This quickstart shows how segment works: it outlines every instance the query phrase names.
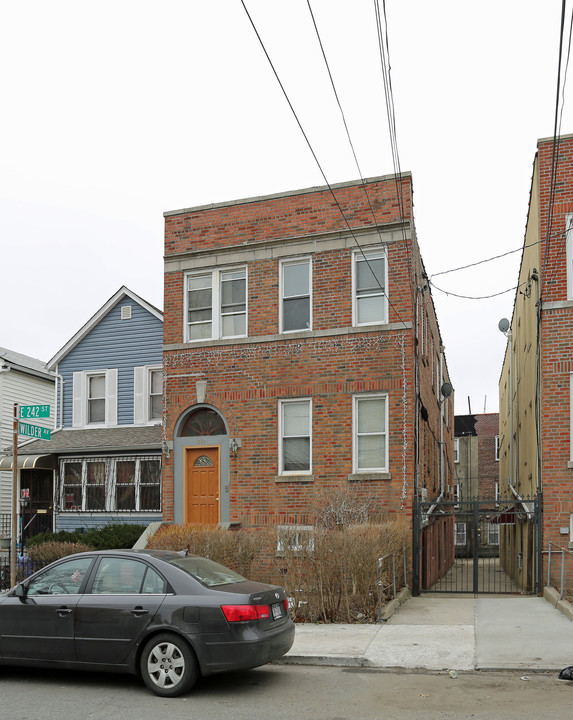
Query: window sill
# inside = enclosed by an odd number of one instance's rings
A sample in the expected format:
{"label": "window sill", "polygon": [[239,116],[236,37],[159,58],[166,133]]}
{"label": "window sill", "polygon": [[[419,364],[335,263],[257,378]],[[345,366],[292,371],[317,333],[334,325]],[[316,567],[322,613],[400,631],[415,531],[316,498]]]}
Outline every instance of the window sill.
{"label": "window sill", "polygon": [[300,483],[309,483],[314,482],[314,476],[310,474],[308,475],[281,475],[275,476],[275,483],[297,482]]}
{"label": "window sill", "polygon": [[348,481],[351,482],[371,481],[375,481],[382,480],[387,481],[392,479],[391,473],[385,472],[366,472],[362,473],[355,473],[348,475]]}

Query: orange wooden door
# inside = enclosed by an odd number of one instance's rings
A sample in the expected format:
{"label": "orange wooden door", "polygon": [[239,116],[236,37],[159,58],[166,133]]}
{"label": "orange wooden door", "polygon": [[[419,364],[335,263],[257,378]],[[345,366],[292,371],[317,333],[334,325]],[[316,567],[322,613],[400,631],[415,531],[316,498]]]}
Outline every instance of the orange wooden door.
{"label": "orange wooden door", "polygon": [[186,523],[217,524],[219,520],[219,447],[206,448],[198,447],[187,449],[186,458]]}

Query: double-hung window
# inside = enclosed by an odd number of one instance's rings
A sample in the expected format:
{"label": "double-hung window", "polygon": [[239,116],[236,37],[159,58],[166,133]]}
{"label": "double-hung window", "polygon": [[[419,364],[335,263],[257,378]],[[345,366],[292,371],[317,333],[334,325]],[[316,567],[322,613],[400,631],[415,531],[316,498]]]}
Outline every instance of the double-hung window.
{"label": "double-hung window", "polygon": [[153,366],[136,366],[134,369],[134,424],[138,425],[145,424],[156,424],[162,420],[162,406],[163,372],[161,366],[155,365]]}
{"label": "double-hung window", "polygon": [[573,299],[573,214],[566,215],[566,252],[567,274],[566,272],[567,280],[567,299]]}
{"label": "double-hung window", "polygon": [[379,395],[355,396],[353,410],[353,461],[355,473],[366,472],[388,472],[388,444],[387,440],[388,434],[388,399],[386,394]]}
{"label": "double-hung window", "polygon": [[385,248],[379,248],[375,250],[357,251],[353,252],[353,326],[388,323],[387,272],[387,257]]}
{"label": "double-hung window", "polygon": [[117,426],[117,396],[118,374],[117,368],[106,370],[81,371],[73,373],[73,392],[72,425],[76,428],[91,426]]}
{"label": "double-hung window", "polygon": [[186,279],[186,341],[196,341],[247,336],[247,276],[246,267],[224,270],[215,270],[203,273],[189,274]]}
{"label": "double-hung window", "polygon": [[280,328],[282,333],[311,329],[312,325],[311,302],[312,275],[310,257],[296,260],[282,261],[280,271],[281,302],[280,321]]}
{"label": "double-hung window", "polygon": [[279,460],[280,474],[310,474],[311,470],[312,442],[312,409],[311,400],[306,399],[302,400],[285,400],[279,402],[279,450],[280,456]]}

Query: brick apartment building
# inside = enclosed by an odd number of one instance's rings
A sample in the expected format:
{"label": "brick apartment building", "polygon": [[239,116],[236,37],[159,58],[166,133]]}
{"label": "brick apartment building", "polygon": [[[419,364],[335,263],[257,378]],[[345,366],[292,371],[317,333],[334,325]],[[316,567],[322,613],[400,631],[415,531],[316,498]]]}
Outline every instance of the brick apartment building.
{"label": "brick apartment building", "polygon": [[[511,320],[500,326],[508,341],[500,382],[500,495],[514,500],[514,522],[503,527],[501,540],[506,550],[506,566],[518,584],[525,590],[535,589],[547,580],[547,555],[541,556],[541,549],[547,549],[549,542],[566,549],[573,547],[573,233],[573,135],[539,140],[534,162],[528,216],[517,290]],[[573,563],[567,553],[566,585],[573,588]],[[553,564],[553,583],[559,585],[560,560]],[[542,518],[540,513],[541,493],[543,499]]]}
{"label": "brick apartment building", "polygon": [[314,496],[338,488],[351,488],[358,497],[370,499],[379,511],[411,517],[414,494],[423,489],[427,497],[453,492],[453,401],[442,341],[415,234],[410,175],[400,177],[391,176],[180,210],[165,213],[165,288],[164,321],[165,425],[163,477],[163,515],[165,520],[251,526],[269,523],[298,525],[313,521],[307,516]]}

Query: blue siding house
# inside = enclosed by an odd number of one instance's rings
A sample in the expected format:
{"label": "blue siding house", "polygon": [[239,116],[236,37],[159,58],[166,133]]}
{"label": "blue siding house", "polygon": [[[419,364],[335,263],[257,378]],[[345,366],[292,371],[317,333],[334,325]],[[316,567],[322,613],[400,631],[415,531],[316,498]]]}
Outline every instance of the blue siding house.
{"label": "blue siding house", "polygon": [[162,361],[163,313],[123,286],[70,340],[46,365],[56,376],[55,428],[50,441],[40,440],[27,444],[19,452],[45,458],[43,465],[53,464],[53,526],[55,530],[97,527],[118,522],[145,524],[161,519],[161,500],[162,402],[163,374]]}

